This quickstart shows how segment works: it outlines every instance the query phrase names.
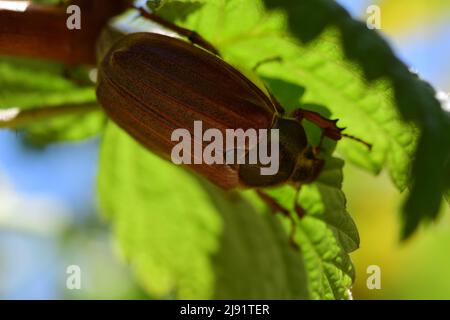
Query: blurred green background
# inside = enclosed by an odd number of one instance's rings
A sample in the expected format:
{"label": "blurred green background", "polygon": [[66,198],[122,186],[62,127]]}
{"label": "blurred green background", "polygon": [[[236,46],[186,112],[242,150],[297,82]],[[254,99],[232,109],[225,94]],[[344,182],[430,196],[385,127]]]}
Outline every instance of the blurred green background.
{"label": "blurred green background", "polygon": [[[13,132],[0,131],[0,298],[7,299],[28,298],[37,299],[60,298],[110,298],[114,299],[149,298],[134,280],[128,267],[120,259],[107,226],[97,213],[94,195],[97,159],[98,139],[72,144],[55,144],[39,150],[23,144],[23,140]],[[445,212],[437,223],[422,230],[404,244],[398,241],[400,226],[399,211],[403,198],[393,186],[385,173],[376,178],[348,164],[345,168],[344,188],[348,201],[348,211],[353,215],[361,235],[361,248],[351,255],[357,270],[357,276],[353,292],[354,299],[450,299],[450,258],[447,254],[450,249],[450,220],[448,207],[442,206]],[[450,1],[446,0],[339,0],[356,17],[366,20],[366,8],[373,3],[381,6],[382,31],[403,59],[424,78],[445,92],[450,92]],[[83,290],[67,290],[65,286],[66,267],[75,263],[83,269]],[[367,269],[371,265],[378,265],[381,269],[381,290],[369,290],[366,285]]]}
{"label": "blurred green background", "polygon": [[[351,166],[346,166],[344,174],[344,189],[347,195],[349,212],[353,214],[361,236],[361,248],[351,255],[357,270],[357,277],[353,293],[355,299],[450,299],[450,258],[447,254],[450,249],[450,220],[448,206],[444,205],[444,213],[438,222],[420,231],[405,243],[399,243],[400,218],[398,214],[403,198],[392,185],[386,175],[375,178]],[[401,57],[424,78],[429,81],[437,88],[446,92],[450,91],[450,18],[450,1],[442,0],[387,0],[373,1],[350,0],[341,2],[356,16],[365,19],[367,6],[371,4],[380,4],[381,11],[382,31]],[[366,285],[368,265],[378,265],[381,269],[381,290],[369,290]]]}

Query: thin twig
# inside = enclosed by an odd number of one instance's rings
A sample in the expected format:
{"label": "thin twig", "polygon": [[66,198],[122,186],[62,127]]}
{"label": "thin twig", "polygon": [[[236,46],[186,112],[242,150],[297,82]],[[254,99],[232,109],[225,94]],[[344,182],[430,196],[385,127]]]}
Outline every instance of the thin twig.
{"label": "thin twig", "polygon": [[0,55],[32,57],[57,61],[72,65],[79,64],[96,65],[96,59],[95,50],[98,37],[110,18],[120,13],[129,6],[128,0],[73,0],[68,3],[78,5],[81,9],[81,29],[69,29],[66,22],[70,16],[66,11],[66,6],[44,5],[34,4],[28,1],[8,1],[0,0]]}
{"label": "thin twig", "polygon": [[87,102],[89,103],[71,104],[66,104],[58,106],[27,109],[14,108],[4,109],[0,109],[0,128],[19,128],[38,121],[45,120],[61,116],[73,114],[81,114],[91,112],[100,109],[96,102]]}

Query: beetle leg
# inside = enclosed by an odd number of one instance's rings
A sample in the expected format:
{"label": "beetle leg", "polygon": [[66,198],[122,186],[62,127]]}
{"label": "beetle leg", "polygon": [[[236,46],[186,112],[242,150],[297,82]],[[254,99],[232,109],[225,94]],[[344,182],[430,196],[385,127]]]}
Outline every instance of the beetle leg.
{"label": "beetle leg", "polygon": [[319,113],[302,109],[297,109],[293,111],[293,115],[296,119],[300,121],[305,119],[313,123],[319,127],[323,130],[323,135],[331,139],[336,141],[341,139],[343,135],[341,131],[345,129],[337,127],[336,122],[339,120],[331,120],[324,117],[319,114]]}
{"label": "beetle leg", "polygon": [[298,198],[301,188],[301,186],[299,186],[296,191],[296,193],[294,199],[294,205],[295,211],[299,219],[302,219],[305,215],[305,211],[298,203]]}
{"label": "beetle leg", "polygon": [[289,219],[291,224],[291,228],[289,236],[289,243],[293,248],[298,249],[298,245],[295,241],[296,225],[296,223],[289,210],[283,207],[272,197],[260,189],[256,189],[257,194],[261,199],[263,201],[272,209],[274,213],[279,212],[280,212]]}
{"label": "beetle leg", "polygon": [[280,212],[284,215],[287,216],[291,215],[290,214],[289,210],[281,206],[274,198],[270,196],[265,192],[260,189],[256,189],[257,194],[271,209],[275,212]]}
{"label": "beetle leg", "polygon": [[343,136],[359,142],[367,146],[369,150],[372,148],[372,145],[359,138],[341,132],[346,128],[339,128],[336,124],[338,120],[334,120],[328,119],[322,116],[317,112],[301,109],[297,109],[293,111],[293,115],[296,119],[300,121],[305,119],[313,123],[322,129],[322,135],[318,149],[322,144],[324,136],[336,141],[340,140]]}
{"label": "beetle leg", "polygon": [[259,67],[267,63],[276,62],[281,62],[283,61],[282,57],[278,56],[273,56],[275,57],[270,57],[262,60],[256,63],[252,69],[253,72],[256,72]]}
{"label": "beetle leg", "polygon": [[[252,69],[253,72],[256,72],[259,67],[267,63],[276,62],[282,62],[283,58],[279,56],[274,56],[276,57],[272,57],[264,59],[256,63]],[[268,87],[265,84],[265,87],[276,110],[281,116],[282,115],[286,112],[282,106],[270,91]]]}
{"label": "beetle leg", "polygon": [[166,28],[171,30],[182,36],[186,37],[190,42],[199,46],[205,49],[218,56],[220,56],[219,52],[211,43],[206,40],[196,32],[179,26],[171,22],[160,17],[153,13],[147,11],[141,7],[136,9],[140,10],[140,14],[144,17],[165,27]]}
{"label": "beetle leg", "polygon": [[314,156],[318,156],[320,152],[321,151],[325,136],[325,132],[326,131],[322,130],[320,138],[319,143],[318,145],[312,148],[312,149]]}
{"label": "beetle leg", "polygon": [[331,120],[324,117],[319,114],[319,113],[302,109],[297,109],[293,111],[293,115],[297,120],[302,121],[304,118],[315,124],[322,129],[320,137],[319,144],[313,147],[312,150],[314,155],[317,156],[322,148],[323,143],[325,137],[329,137],[331,139],[336,141],[341,139],[343,135],[342,131],[345,128],[339,128],[336,124],[337,120]]}

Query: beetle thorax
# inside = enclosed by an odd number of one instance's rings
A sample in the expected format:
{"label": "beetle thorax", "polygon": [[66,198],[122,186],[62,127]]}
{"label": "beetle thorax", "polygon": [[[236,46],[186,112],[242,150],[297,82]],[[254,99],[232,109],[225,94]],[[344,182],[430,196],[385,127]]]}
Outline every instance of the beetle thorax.
{"label": "beetle thorax", "polygon": [[312,147],[308,145],[306,134],[302,125],[298,120],[285,118],[277,117],[272,128],[279,130],[279,170],[274,176],[262,176],[259,169],[261,165],[241,165],[239,169],[239,174],[240,180],[244,186],[251,187],[266,187],[273,186],[285,183],[290,183],[296,185],[312,182],[317,178],[323,166],[323,160],[316,158]]}

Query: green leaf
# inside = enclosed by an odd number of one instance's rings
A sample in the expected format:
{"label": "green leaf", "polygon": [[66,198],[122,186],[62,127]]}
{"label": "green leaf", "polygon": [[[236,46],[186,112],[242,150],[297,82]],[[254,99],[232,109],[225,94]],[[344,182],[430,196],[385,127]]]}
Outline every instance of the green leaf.
{"label": "green leaf", "polygon": [[[261,1],[223,1],[218,0],[210,2],[189,16],[174,21],[188,28],[192,28],[215,44],[226,60],[241,68],[250,69],[260,61],[272,57],[283,57],[283,62],[267,64],[259,68],[260,74],[266,81],[270,88],[288,111],[304,105],[318,104],[326,106],[331,112],[331,116],[339,119],[338,125],[347,128],[346,132],[372,143],[374,147],[370,153],[363,145],[353,141],[344,139],[338,143],[338,152],[348,160],[375,173],[379,173],[384,167],[388,167],[394,182],[400,190],[405,189],[409,180],[410,162],[415,147],[416,131],[413,127],[402,122],[395,107],[392,86],[386,81],[369,84],[364,78],[363,71],[346,59],[341,44],[341,39],[337,30],[329,30],[316,40],[308,45],[302,45],[288,33],[288,22],[287,15],[277,12],[266,12],[263,7]],[[309,16],[319,15],[312,4],[308,11],[303,11],[296,21],[301,21],[308,25],[296,26],[298,30],[318,34],[320,28],[316,31],[308,24],[320,25]],[[310,40],[312,35],[306,34],[301,37]],[[327,20],[317,17],[318,21]],[[312,109],[321,113],[323,110]]]}
{"label": "green leaf", "polygon": [[[352,132],[374,144],[373,155],[366,155],[341,143],[347,158],[362,165],[364,160],[371,158],[375,170],[379,170],[381,165],[388,166],[392,177],[397,186],[402,189],[409,183],[410,193],[404,207],[404,223],[403,236],[408,237],[418,226],[420,222],[436,218],[443,194],[447,187],[447,172],[450,172],[450,120],[441,107],[434,90],[429,84],[418,78],[397,58],[387,43],[375,32],[367,28],[364,23],[353,20],[345,10],[332,0],[299,0],[294,2],[286,0],[264,0],[265,4],[272,9],[283,10],[288,18],[288,25],[291,32],[308,45],[308,53],[314,53],[314,57],[299,57],[297,62],[301,65],[307,64],[306,71],[299,68],[296,76],[307,83],[306,88],[307,95],[315,87],[320,90],[312,94],[314,99],[320,98],[325,99],[330,95],[336,97],[336,103],[318,101],[330,107],[332,111]],[[358,68],[354,68],[355,75],[348,72],[353,70],[345,63],[345,58],[353,60],[363,72],[363,79]],[[414,130],[410,128],[411,124],[420,130],[418,142],[414,140]],[[327,86],[319,89],[314,81],[318,77]],[[399,121],[400,118],[409,122],[407,126]],[[375,130],[379,131],[379,138],[374,136]],[[350,104],[344,107],[346,97]],[[328,46],[328,54],[322,50]],[[407,177],[411,169],[411,180]],[[352,110],[353,116],[349,114],[347,110]],[[412,166],[409,159],[414,159]],[[366,84],[365,79],[372,82]],[[342,47],[345,55],[340,52]],[[363,130],[369,131],[364,135]],[[330,32],[335,35],[330,37]],[[338,66],[344,66],[343,70]],[[359,128],[357,123],[359,117]]]}
{"label": "green leaf", "polygon": [[168,20],[172,21],[173,20],[182,20],[193,13],[195,11],[201,8],[204,4],[200,1],[191,1],[187,0],[179,1],[173,0],[164,4],[157,12],[159,16],[163,17]]}
{"label": "green leaf", "polygon": [[[337,151],[350,161],[375,173],[388,168],[393,181],[400,190],[409,187],[410,193],[404,208],[404,235],[407,236],[413,232],[421,221],[436,218],[445,187],[446,172],[450,171],[450,126],[448,118],[441,108],[434,91],[428,84],[418,78],[398,59],[385,41],[375,32],[369,29],[361,22],[354,21],[345,10],[332,0],[264,1],[267,6],[278,10],[266,12],[259,1],[212,1],[186,19],[177,22],[194,29],[218,46],[226,60],[249,69],[259,61],[275,56],[282,56],[284,63],[273,63],[260,68],[260,74],[267,78],[279,79],[300,86],[304,92],[297,104],[317,104],[327,106],[334,117],[339,119],[339,125],[348,128],[346,132],[374,144],[371,153],[362,145],[347,139],[338,143]],[[303,43],[292,37],[292,33],[299,38]],[[288,109],[297,107],[291,104]]]}
{"label": "green leaf", "polygon": [[[300,246],[307,270],[309,289],[312,299],[347,299],[351,297],[349,289],[354,281],[355,275],[354,267],[348,255],[359,247],[359,237],[356,226],[345,208],[346,204],[345,196],[341,190],[343,160],[329,158],[321,175],[315,183],[303,186],[300,193],[299,202],[307,214],[297,222],[297,234],[296,239]],[[295,192],[285,187],[270,190],[270,194],[280,200],[286,208],[292,208]]]}
{"label": "green leaf", "polygon": [[[0,62],[0,109],[18,108],[19,111],[24,112],[28,110],[34,110],[34,118],[14,129],[23,131],[27,140],[40,144],[57,141],[78,140],[90,137],[98,133],[103,127],[105,118],[100,109],[94,108],[96,104],[95,90],[93,86],[81,86],[66,78],[67,69],[59,63],[20,58],[9,58],[1,57]],[[73,111],[77,105],[82,106],[86,104],[89,108],[84,111],[79,107],[76,113],[66,115],[62,109],[70,107]],[[58,115],[42,119],[39,115]],[[52,112],[48,112],[49,107],[55,108]],[[41,114],[38,110],[44,110]]]}
{"label": "green leaf", "polygon": [[[302,231],[299,243],[305,242],[302,246],[306,263],[310,271],[311,287],[310,291],[314,293],[316,298],[333,298],[338,299],[349,298],[350,289],[355,277],[355,271],[348,254],[359,248],[359,237],[356,226],[345,208],[346,204],[345,196],[341,190],[341,180],[338,187],[329,183],[330,174],[335,181],[336,176],[342,176],[342,170],[343,162],[335,161],[335,166],[325,170],[318,182],[311,186],[305,187],[300,196],[300,202],[306,211],[307,215],[299,224]],[[309,244],[309,259],[305,252]],[[317,271],[317,265],[321,267]]]}
{"label": "green leaf", "polygon": [[[115,235],[124,256],[133,268],[140,282],[152,296],[163,297],[174,296],[181,299],[238,299],[302,299],[306,298],[341,299],[349,297],[349,289],[354,278],[354,269],[348,254],[359,246],[359,237],[353,221],[345,210],[345,200],[340,188],[342,177],[342,161],[330,159],[318,182],[302,190],[300,200],[307,213],[306,217],[297,223],[297,239],[300,246],[300,253],[288,246],[287,233],[282,230],[279,220],[290,228],[280,216],[274,216],[260,203],[253,207],[236,192],[227,193],[188,172],[169,163],[150,153],[110,122],[107,128],[102,144],[100,158],[99,191],[101,206],[105,214],[111,221]],[[284,203],[293,204],[293,190],[279,189],[271,192],[280,194],[278,198],[285,199]],[[255,197],[251,191],[246,191],[246,197]]]}
{"label": "green leaf", "polygon": [[277,217],[267,213],[260,213],[255,209],[236,192],[225,192],[186,171],[150,153],[110,122],[102,142],[100,158],[99,189],[102,210],[111,221],[119,246],[141,283],[152,296],[165,298],[172,297],[183,299],[303,299],[308,297],[305,269],[300,254],[288,246],[287,237]]}
{"label": "green leaf", "polygon": [[[113,126],[108,128],[102,145],[99,187],[102,208],[111,220],[120,246],[141,280],[150,293],[159,296],[175,291],[178,298],[290,297],[295,298],[349,298],[349,290],[354,278],[354,269],[348,254],[359,246],[359,238],[355,225],[345,209],[345,199],[341,190],[342,170],[343,162],[336,159],[329,160],[319,182],[303,188],[300,200],[307,213],[306,217],[298,222],[296,238],[301,249],[292,263],[273,262],[261,264],[259,255],[264,251],[265,261],[276,259],[267,252],[267,248],[275,248],[280,251],[287,250],[287,230],[281,237],[281,242],[272,243],[274,238],[270,231],[278,226],[262,229],[255,227],[261,224],[260,219],[269,219],[271,224],[280,219],[286,229],[290,228],[288,219],[277,217],[275,221],[270,215],[258,213],[267,211],[266,206],[254,198],[253,192],[244,193],[256,204],[257,213],[237,196],[225,196],[222,192],[187,173],[174,167],[147,153]],[[228,1],[212,1],[187,16],[175,20],[193,26],[203,35],[216,31],[215,38],[226,58],[247,69],[251,68],[253,64],[278,52],[264,48],[280,36],[280,16],[261,17],[262,7],[259,2]],[[276,78],[266,77],[266,82],[275,90],[281,101],[293,108],[305,90],[295,83]],[[289,208],[293,203],[294,191],[288,187],[269,191]],[[270,279],[292,277],[300,279],[291,286],[269,281],[261,275],[270,273]],[[220,271],[211,266],[211,260],[207,259],[217,247],[229,248],[224,252],[218,251]],[[230,239],[220,235],[222,221],[231,221],[239,218],[240,223],[229,223],[234,227],[222,229],[223,234],[229,235]],[[261,39],[262,55],[246,42]],[[193,234],[199,234],[203,237],[202,244],[213,243],[213,247],[200,246]],[[310,137],[317,136],[317,129],[305,123]],[[253,243],[253,237],[272,239],[265,242],[259,238],[260,247]],[[197,277],[202,277],[203,281],[192,290],[191,284],[196,282]],[[262,28],[263,32],[247,32],[246,28]],[[181,231],[173,225],[175,220],[184,226]],[[188,251],[193,257],[188,261],[181,261],[186,255]],[[221,238],[226,240],[227,245],[217,245]],[[197,209],[186,212],[186,204]],[[197,224],[199,214],[202,218],[201,229]],[[239,59],[239,54],[249,54],[248,58]],[[331,151],[335,145],[327,143],[327,150]],[[311,104],[323,111],[328,110],[316,104]],[[261,274],[253,267],[260,266]],[[234,21],[241,21],[237,29]],[[264,29],[270,34],[265,38]],[[203,229],[211,230],[207,234]]]}
{"label": "green leaf", "polygon": [[[287,16],[279,12],[264,12],[260,1],[231,1],[227,2],[213,1],[187,19],[185,27],[194,27],[201,34],[207,37],[218,46],[225,59],[236,65],[250,69],[258,62],[270,57],[279,56],[283,58],[283,63],[272,63],[259,68],[260,73],[288,111],[297,108],[302,104],[316,104],[328,106],[332,116],[339,119],[338,125],[347,128],[346,132],[361,138],[373,144],[373,149],[370,153],[365,147],[353,141],[344,139],[338,143],[338,151],[347,159],[375,173],[379,173],[384,166],[388,167],[395,183],[402,190],[406,187],[409,173],[409,161],[415,148],[415,129],[401,121],[392,98],[392,87],[386,80],[370,84],[365,80],[362,70],[347,60],[341,46],[341,38],[336,29],[330,29],[316,40],[307,45],[301,44],[289,34]],[[301,25],[299,29],[311,34],[319,34],[314,28]],[[313,35],[305,34],[301,38],[310,39]],[[311,23],[312,19],[301,19],[297,20]],[[241,21],[238,26],[230,21]],[[309,11],[303,14],[309,16],[313,9]]]}
{"label": "green leaf", "polygon": [[42,121],[38,121],[26,126],[24,130],[24,138],[28,141],[35,145],[44,145],[50,142],[76,141],[92,137],[98,134],[104,127],[106,122],[106,118],[102,110],[96,107],[96,109],[88,112],[82,112],[60,116]]}

